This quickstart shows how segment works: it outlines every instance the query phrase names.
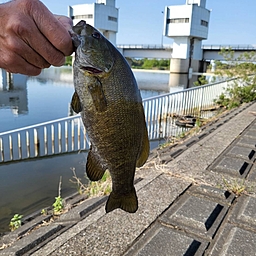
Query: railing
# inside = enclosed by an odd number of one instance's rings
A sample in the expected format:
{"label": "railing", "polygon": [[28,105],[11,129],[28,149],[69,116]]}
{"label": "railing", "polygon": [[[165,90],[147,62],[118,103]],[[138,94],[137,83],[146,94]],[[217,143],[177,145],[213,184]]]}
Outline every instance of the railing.
{"label": "railing", "polygon": [[80,114],[75,116],[73,116],[52,121],[30,126],[10,131],[0,133],[0,163],[4,162],[45,156],[89,149],[89,144],[84,127],[81,121]]}
{"label": "railing", "polygon": [[205,50],[220,50],[224,48],[225,49],[229,49],[229,48],[233,50],[246,50],[246,51],[250,50],[255,51],[256,49],[256,45],[202,45],[202,49]]}
{"label": "railing", "polygon": [[[81,120],[80,115],[76,115],[56,120],[14,130],[0,133],[0,163],[5,162],[45,156],[89,149],[89,141],[85,130]],[[219,96],[227,86],[227,82],[220,82],[211,84],[162,95],[143,100],[143,104],[145,112],[145,116],[150,140],[165,138],[172,136],[177,136],[179,132],[182,132],[182,128],[175,126],[175,117],[182,115],[190,115],[204,117],[208,115],[202,110],[213,105],[213,100]]]}
{"label": "railing", "polygon": [[165,44],[161,45],[161,44],[150,45],[138,44],[139,45],[135,44],[128,44],[124,45],[117,45],[117,48],[128,49],[172,49],[173,47],[173,45]]}
{"label": "railing", "polygon": [[[244,50],[246,51],[250,50],[255,51],[256,49],[256,45],[247,45],[245,44],[237,45],[233,44],[235,45],[202,45],[202,49],[205,50],[221,50],[222,48],[227,49],[231,48],[233,50]],[[170,44],[162,44],[164,45],[158,44],[153,45],[137,44],[119,44],[121,45],[117,45],[117,48],[128,49],[172,49],[174,45]]]}
{"label": "railing", "polygon": [[161,95],[159,96],[146,99],[143,102],[148,131],[150,139],[168,138],[172,136],[176,136],[183,130],[175,125],[176,117],[188,115],[198,117],[205,118],[209,117],[209,111],[203,111],[210,108],[214,106],[213,100],[217,98],[224,90],[228,86],[228,81],[225,81],[197,87],[196,87],[173,93]]}

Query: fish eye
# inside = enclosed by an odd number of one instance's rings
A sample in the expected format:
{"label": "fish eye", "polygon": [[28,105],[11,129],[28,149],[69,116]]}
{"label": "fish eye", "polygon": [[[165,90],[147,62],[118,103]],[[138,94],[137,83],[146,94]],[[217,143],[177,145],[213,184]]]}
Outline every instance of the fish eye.
{"label": "fish eye", "polygon": [[98,32],[94,32],[92,35],[92,37],[97,38],[95,39],[100,39],[100,33]]}

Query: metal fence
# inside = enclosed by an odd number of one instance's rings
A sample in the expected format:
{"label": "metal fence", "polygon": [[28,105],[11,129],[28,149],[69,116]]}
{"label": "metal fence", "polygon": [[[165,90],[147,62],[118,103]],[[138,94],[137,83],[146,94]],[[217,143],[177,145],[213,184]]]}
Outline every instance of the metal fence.
{"label": "metal fence", "polygon": [[[85,130],[79,115],[69,117],[51,121],[10,131],[0,133],[0,163],[3,162],[39,157],[76,151],[89,149],[89,141]],[[145,116],[150,140],[165,138],[176,135],[183,130],[175,125],[175,117],[182,115],[189,115],[205,117],[207,112],[203,110],[214,105],[213,100],[219,96],[227,86],[227,82],[220,82],[211,84],[162,95],[143,100],[143,104],[145,112]]]}
{"label": "metal fence", "polygon": [[215,106],[214,101],[224,90],[228,85],[229,81],[225,81],[206,85],[183,90],[178,92],[166,94],[146,99],[143,102],[149,136],[150,140],[162,138],[167,138],[172,136],[176,136],[184,130],[175,125],[176,118],[180,116],[191,116],[204,118],[208,118],[213,113],[206,111]]}
{"label": "metal fence", "polygon": [[0,133],[0,163],[5,162],[51,155],[89,149],[89,141],[86,136],[86,132],[81,121],[80,115],[76,115],[65,118],[55,120],[10,131]]}

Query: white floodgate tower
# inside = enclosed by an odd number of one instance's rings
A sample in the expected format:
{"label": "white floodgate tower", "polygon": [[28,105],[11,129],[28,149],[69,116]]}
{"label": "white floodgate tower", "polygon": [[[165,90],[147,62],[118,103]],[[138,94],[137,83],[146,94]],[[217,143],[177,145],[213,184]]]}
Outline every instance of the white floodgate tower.
{"label": "white floodgate tower", "polygon": [[173,46],[173,50],[170,68],[170,86],[183,85],[186,89],[193,81],[189,81],[192,72],[197,72],[201,69],[202,61],[202,40],[207,39],[210,14],[210,11],[205,8],[206,4],[206,0],[186,0],[186,4],[177,6],[165,6],[164,31],[164,35],[174,39]]}
{"label": "white floodgate tower", "polygon": [[81,20],[85,20],[89,24],[93,26],[99,30],[108,40],[112,42],[112,44],[116,45],[116,34],[118,31],[118,10],[115,6],[115,0],[96,0],[96,3],[90,4],[84,4],[69,6],[68,11],[68,16],[73,20],[74,26]]}

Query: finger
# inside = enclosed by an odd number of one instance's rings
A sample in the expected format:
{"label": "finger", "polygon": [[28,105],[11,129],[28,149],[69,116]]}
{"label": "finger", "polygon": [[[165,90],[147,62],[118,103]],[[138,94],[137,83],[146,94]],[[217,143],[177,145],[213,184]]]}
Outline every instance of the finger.
{"label": "finger", "polygon": [[[43,60],[48,63],[55,66],[62,66],[65,62],[65,57],[63,53],[56,49],[38,29],[38,28],[34,23],[29,17],[21,23],[18,21],[12,21],[12,30],[16,35],[15,39],[20,38],[23,40],[24,44],[23,46],[27,45],[30,49],[29,53],[26,53],[26,51],[22,50],[19,52],[24,58],[30,62],[35,65],[39,65],[39,67],[44,67]],[[32,53],[31,52],[33,48],[33,52],[37,54],[36,60],[30,59]],[[37,64],[34,62],[37,60],[41,61]],[[27,29],[28,25],[29,23],[29,30]],[[41,57],[43,59],[40,59],[40,55]],[[27,54],[27,56],[24,55]]]}
{"label": "finger", "polygon": [[63,17],[59,20],[56,18],[54,16],[41,2],[32,2],[34,3],[41,6],[37,6],[37,8],[34,8],[32,13],[31,14],[36,23],[38,28],[45,37],[52,43],[54,47],[60,51],[65,55],[70,55],[68,54],[73,50],[72,41],[68,32],[61,22],[59,21],[63,21]]}
{"label": "finger", "polygon": [[2,68],[11,73],[18,73],[31,76],[35,76],[40,74],[41,73],[41,69],[32,65],[25,60],[20,56],[17,54],[13,52],[7,52],[9,53],[3,52],[1,51],[0,53],[2,57]]}
{"label": "finger", "polygon": [[9,50],[19,55],[25,60],[32,65],[41,69],[50,67],[50,64],[41,56],[33,49],[22,40],[20,38],[8,37],[6,44]]}

